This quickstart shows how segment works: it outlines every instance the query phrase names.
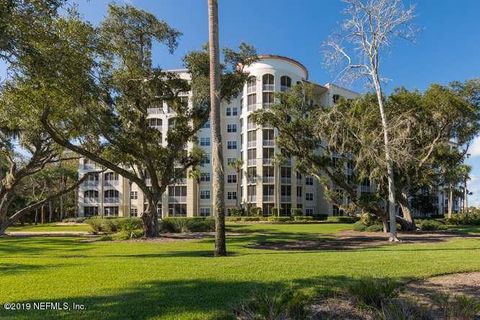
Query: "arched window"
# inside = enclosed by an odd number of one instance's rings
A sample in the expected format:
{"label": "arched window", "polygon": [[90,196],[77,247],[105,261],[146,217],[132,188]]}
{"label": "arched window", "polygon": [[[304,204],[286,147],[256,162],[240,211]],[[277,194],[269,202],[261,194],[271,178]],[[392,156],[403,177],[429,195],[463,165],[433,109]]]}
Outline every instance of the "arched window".
{"label": "arched window", "polygon": [[266,91],[273,91],[274,89],[274,76],[271,74],[265,74],[262,79],[263,81],[263,90]]}
{"label": "arched window", "polygon": [[248,78],[247,85],[247,94],[254,93],[256,92],[256,77],[252,76]]}
{"label": "arched window", "polygon": [[290,89],[291,85],[292,81],[290,77],[286,76],[282,76],[281,79],[281,88],[280,86],[281,91],[286,91],[289,87]]}
{"label": "arched window", "polygon": [[111,203],[112,202],[118,202],[119,195],[119,191],[117,190],[108,190],[104,191],[105,202],[110,202],[106,199],[109,199]]}
{"label": "arched window", "polygon": [[94,190],[88,190],[84,191],[84,198],[87,199],[87,198],[90,199],[97,199],[98,197],[98,191]]}

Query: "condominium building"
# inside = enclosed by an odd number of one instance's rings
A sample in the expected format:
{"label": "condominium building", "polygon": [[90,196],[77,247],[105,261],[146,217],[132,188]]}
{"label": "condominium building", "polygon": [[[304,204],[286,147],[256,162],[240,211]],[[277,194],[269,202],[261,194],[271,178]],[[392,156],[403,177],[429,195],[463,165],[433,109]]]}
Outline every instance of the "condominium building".
{"label": "condominium building", "polygon": [[[309,81],[307,69],[300,63],[290,58],[274,55],[261,55],[258,60],[246,68],[250,76],[241,93],[229,103],[221,102],[221,119],[225,175],[225,201],[227,210],[241,206],[245,208],[260,208],[265,216],[271,214],[273,208],[279,208],[281,215],[289,215],[292,209],[297,208],[307,215],[318,214],[338,214],[338,208],[325,200],[323,188],[313,177],[303,175],[295,171],[295,159],[287,159],[281,163],[275,161],[274,155],[281,152],[275,142],[276,129],[258,125],[250,118],[253,112],[262,108],[267,108],[273,104],[275,92],[285,91],[294,84],[304,81]],[[102,215],[109,216],[139,216],[144,209],[145,201],[141,190],[133,183],[112,172],[107,171],[94,174],[79,187],[78,206],[80,216]],[[198,145],[204,149],[207,156],[201,167],[201,176],[199,182],[187,176],[170,186],[163,197],[160,211],[162,216],[208,216],[212,215],[211,156],[211,140],[210,121],[198,132]],[[320,96],[320,105],[331,106],[341,97],[349,99],[359,96],[354,92],[332,84],[315,85]],[[165,105],[149,109],[148,123],[164,133],[164,138],[175,114]],[[80,176],[90,171],[98,169],[94,163],[82,158],[79,170]],[[183,78],[188,79],[189,75],[186,70],[175,70]],[[242,159],[242,167],[240,171],[232,165],[238,159]],[[358,187],[360,193],[371,187],[367,184]],[[185,95],[184,99],[190,101],[190,95]]]}

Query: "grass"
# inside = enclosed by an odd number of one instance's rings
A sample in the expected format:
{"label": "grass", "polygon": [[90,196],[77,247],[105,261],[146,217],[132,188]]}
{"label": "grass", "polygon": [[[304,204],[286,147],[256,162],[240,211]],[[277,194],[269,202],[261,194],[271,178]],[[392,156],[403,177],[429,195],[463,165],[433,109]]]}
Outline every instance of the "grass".
{"label": "grass", "polygon": [[92,229],[86,224],[71,224],[59,225],[55,223],[47,223],[45,224],[40,224],[36,225],[32,224],[27,224],[23,226],[16,226],[8,228],[7,232],[73,232],[71,231],[78,232],[88,232]]}
{"label": "grass", "polygon": [[[229,231],[237,234],[228,240],[229,257],[212,258],[213,239],[172,242],[88,242],[80,237],[58,237],[0,238],[0,318],[16,319],[223,319],[240,300],[250,298],[255,291],[282,289],[291,287],[308,290],[332,290],[369,277],[388,278],[396,281],[455,272],[480,271],[480,240],[473,238],[458,239],[430,244],[397,244],[359,250],[281,251],[252,249],[245,246],[258,241],[296,240],[332,237],[334,233],[352,227],[344,224],[313,224],[301,225],[267,224],[229,225]],[[2,306],[5,302],[30,303],[46,301],[85,305],[84,311],[5,311]]]}

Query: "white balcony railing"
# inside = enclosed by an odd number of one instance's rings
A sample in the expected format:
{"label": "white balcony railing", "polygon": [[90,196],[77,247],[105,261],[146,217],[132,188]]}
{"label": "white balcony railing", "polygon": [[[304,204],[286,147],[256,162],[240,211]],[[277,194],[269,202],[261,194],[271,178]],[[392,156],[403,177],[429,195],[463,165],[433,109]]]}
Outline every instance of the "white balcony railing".
{"label": "white balcony railing", "polygon": [[119,198],[117,197],[106,197],[105,199],[104,197],[104,202],[107,203],[119,203]]}
{"label": "white balcony railing", "polygon": [[263,195],[263,201],[266,202],[273,202],[274,200],[274,195]]}
{"label": "white balcony railing", "polygon": [[257,129],[257,125],[254,123],[249,122],[247,125],[247,128],[248,130],[253,129]]}
{"label": "white balcony railing", "polygon": [[178,203],[186,203],[186,196],[169,196],[169,202]]}
{"label": "white balcony railing", "polygon": [[250,184],[255,184],[257,180],[257,177],[248,177],[247,179],[247,183]]}
{"label": "white balcony railing", "polygon": [[262,104],[262,107],[265,109],[271,108],[270,107],[274,104],[270,102],[266,102]]}
{"label": "white balcony railing", "polygon": [[283,196],[282,194],[281,198],[281,202],[291,202],[291,196]]}
{"label": "white balcony railing", "polygon": [[104,182],[104,186],[118,186],[119,184],[119,180],[105,180]]}
{"label": "white balcony railing", "polygon": [[281,179],[281,183],[284,184],[291,184],[291,178],[287,177],[282,177]]}
{"label": "white balcony railing", "polygon": [[274,183],[274,177],[272,176],[263,176],[262,180],[264,184],[265,183]]}
{"label": "white balcony railing", "polygon": [[263,140],[263,146],[274,146],[274,140]]}
{"label": "white balcony railing", "polygon": [[247,161],[247,165],[250,166],[255,166],[256,164],[256,159],[248,159]]}
{"label": "white balcony railing", "polygon": [[274,91],[274,84],[263,84],[263,91]]}
{"label": "white balcony railing", "polygon": [[94,186],[98,186],[99,182],[98,180],[91,181],[87,180],[83,182],[82,185],[85,186],[90,186],[90,187]]}
{"label": "white balcony railing", "polygon": [[147,108],[147,113],[150,114],[163,114],[163,108]]}
{"label": "white balcony railing", "polygon": [[265,165],[269,165],[273,164],[273,158],[263,158],[263,164]]}
{"label": "white balcony railing", "polygon": [[256,86],[247,86],[247,94],[255,93],[256,91]]}
{"label": "white balcony railing", "polygon": [[90,198],[86,197],[85,199],[84,197],[83,203],[87,204],[98,203],[98,198]]}
{"label": "white balcony railing", "polygon": [[252,148],[256,147],[256,141],[249,141],[247,142],[247,146],[248,148]]}
{"label": "white balcony railing", "polygon": [[251,196],[247,196],[247,202],[256,202],[256,195],[249,195]]}

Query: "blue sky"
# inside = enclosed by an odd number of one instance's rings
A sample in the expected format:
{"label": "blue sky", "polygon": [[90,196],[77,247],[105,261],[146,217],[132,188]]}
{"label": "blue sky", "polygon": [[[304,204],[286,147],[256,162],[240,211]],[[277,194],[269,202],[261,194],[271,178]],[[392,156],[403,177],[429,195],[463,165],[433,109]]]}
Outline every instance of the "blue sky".
{"label": "blue sky", "polygon": [[[398,86],[423,90],[433,83],[446,84],[453,81],[480,77],[480,0],[405,0],[406,4],[414,3],[417,8],[417,17],[414,22],[421,30],[414,44],[401,41],[394,44],[382,62],[382,72],[384,77],[391,79],[385,89],[389,91]],[[259,53],[268,53],[288,56],[301,62],[308,68],[311,80],[320,83],[330,82],[335,77],[322,66],[321,44],[343,19],[342,12],[344,4],[339,0],[219,0],[220,46],[236,47],[241,41],[254,45]],[[163,68],[182,68],[182,58],[187,52],[200,48],[207,40],[207,0],[118,0],[119,3],[126,2],[149,11],[183,33],[178,49],[170,56],[165,49],[160,47],[155,50],[155,61]],[[81,14],[88,20],[95,24],[104,17],[109,0],[82,0],[78,1]],[[480,206],[480,139],[477,139],[471,150],[472,155],[468,161],[474,168],[470,189],[476,194],[470,199]],[[363,90],[357,85],[353,88]]]}

